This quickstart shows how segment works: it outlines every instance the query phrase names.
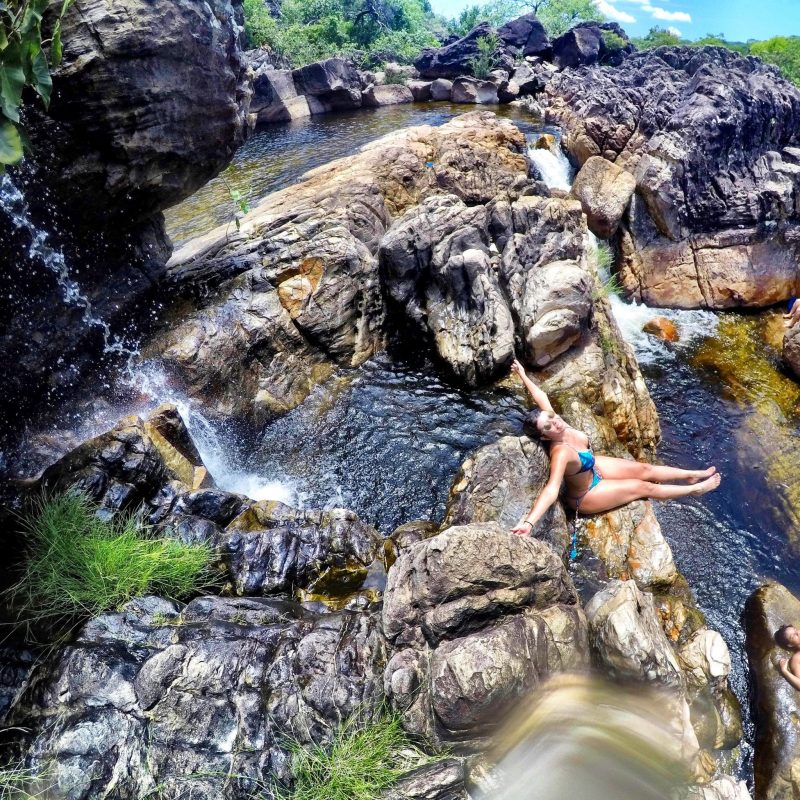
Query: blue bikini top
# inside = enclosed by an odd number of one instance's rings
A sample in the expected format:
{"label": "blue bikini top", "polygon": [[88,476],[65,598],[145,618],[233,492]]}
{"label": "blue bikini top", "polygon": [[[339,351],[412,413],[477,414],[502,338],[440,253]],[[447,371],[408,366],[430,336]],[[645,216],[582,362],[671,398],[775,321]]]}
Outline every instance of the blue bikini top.
{"label": "blue bikini top", "polygon": [[575,451],[579,458],[581,467],[574,475],[576,475],[593,470],[595,466],[596,460],[591,448],[591,443],[588,443],[589,450],[584,451],[580,451],[573,446],[565,442],[561,442]]}

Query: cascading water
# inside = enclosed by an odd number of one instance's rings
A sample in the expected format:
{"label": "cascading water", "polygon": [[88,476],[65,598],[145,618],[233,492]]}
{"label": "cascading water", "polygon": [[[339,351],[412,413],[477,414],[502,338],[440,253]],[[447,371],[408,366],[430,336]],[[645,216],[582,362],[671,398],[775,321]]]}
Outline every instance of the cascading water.
{"label": "cascading water", "polygon": [[125,342],[112,334],[108,324],[94,313],[91,303],[78,284],[70,275],[66,260],[62,252],[50,245],[48,233],[33,222],[24,196],[8,175],[1,175],[0,180],[0,210],[17,230],[25,232],[30,239],[28,255],[32,263],[39,264],[54,275],[65,304],[82,309],[82,321],[87,327],[100,329],[103,337],[104,352],[131,356],[135,354],[135,350],[127,346]]}
{"label": "cascading water", "polygon": [[533,146],[528,148],[528,155],[540,177],[548,187],[567,191],[571,188],[573,176],[573,168],[557,140],[554,139],[550,147]]}

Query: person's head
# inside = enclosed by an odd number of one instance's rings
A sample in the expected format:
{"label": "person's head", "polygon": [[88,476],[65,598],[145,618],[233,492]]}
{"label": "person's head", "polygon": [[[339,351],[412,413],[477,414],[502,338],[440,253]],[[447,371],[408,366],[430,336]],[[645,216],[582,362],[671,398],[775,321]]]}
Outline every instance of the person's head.
{"label": "person's head", "polygon": [[539,409],[535,409],[529,413],[525,423],[525,429],[532,437],[546,441],[550,441],[556,439],[560,439],[567,426],[563,419],[558,415],[552,412],[544,411]]}
{"label": "person's head", "polygon": [[774,634],[774,638],[777,644],[781,647],[788,650],[800,650],[800,629],[791,625],[784,625]]}

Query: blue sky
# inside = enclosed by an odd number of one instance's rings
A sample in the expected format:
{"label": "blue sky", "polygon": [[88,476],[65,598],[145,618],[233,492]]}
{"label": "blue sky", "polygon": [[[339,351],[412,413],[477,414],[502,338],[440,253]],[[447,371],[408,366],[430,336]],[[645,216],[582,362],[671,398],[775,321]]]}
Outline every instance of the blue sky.
{"label": "blue sky", "polygon": [[[694,39],[709,33],[724,33],[728,40],[764,39],[777,35],[800,35],[800,0],[681,0],[593,0],[608,17],[617,21],[632,35],[643,35],[653,26],[674,27],[686,38]],[[448,17],[456,16],[465,7],[474,4],[480,0],[430,0],[434,10]]]}

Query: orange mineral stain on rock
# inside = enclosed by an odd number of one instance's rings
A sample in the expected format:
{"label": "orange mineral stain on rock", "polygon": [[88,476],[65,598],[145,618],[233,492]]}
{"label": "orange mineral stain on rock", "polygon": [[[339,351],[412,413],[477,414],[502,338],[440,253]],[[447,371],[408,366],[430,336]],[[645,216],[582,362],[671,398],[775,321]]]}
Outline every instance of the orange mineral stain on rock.
{"label": "orange mineral stain on rock", "polygon": [[314,292],[317,288],[324,272],[324,261],[320,258],[313,257],[304,259],[295,267],[279,274],[278,295],[281,304],[293,319],[300,314],[306,301]]}

